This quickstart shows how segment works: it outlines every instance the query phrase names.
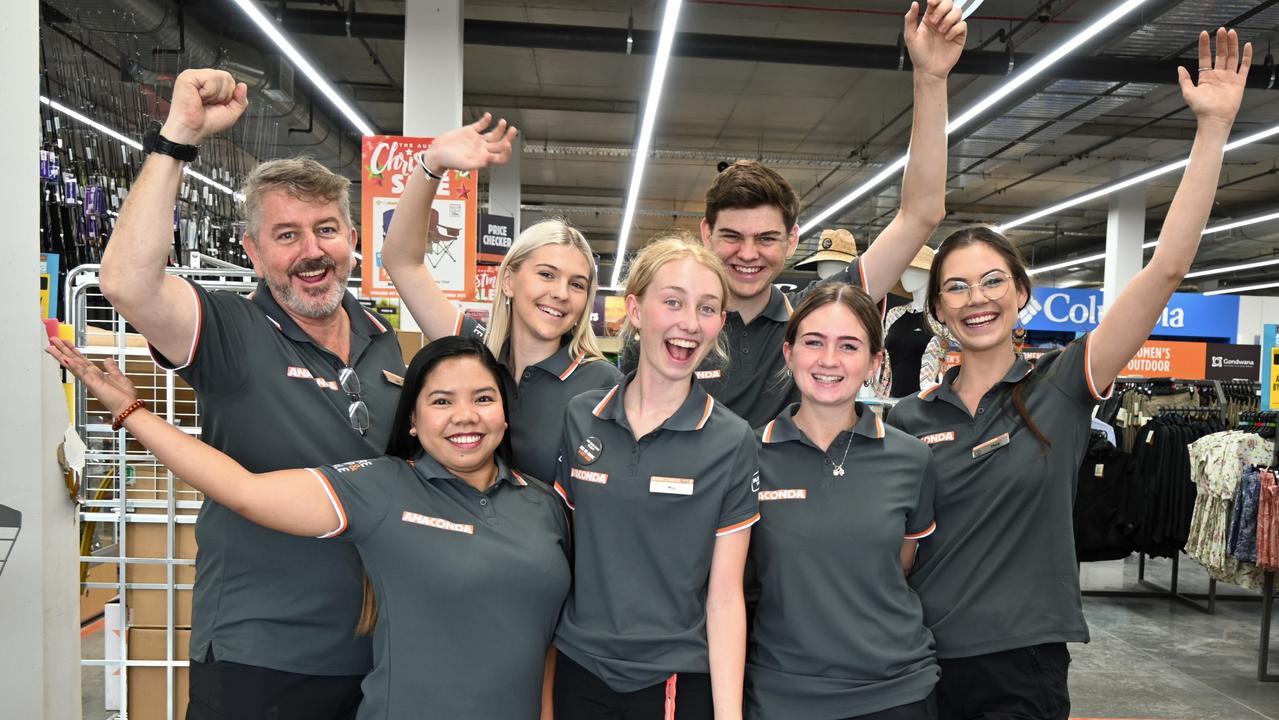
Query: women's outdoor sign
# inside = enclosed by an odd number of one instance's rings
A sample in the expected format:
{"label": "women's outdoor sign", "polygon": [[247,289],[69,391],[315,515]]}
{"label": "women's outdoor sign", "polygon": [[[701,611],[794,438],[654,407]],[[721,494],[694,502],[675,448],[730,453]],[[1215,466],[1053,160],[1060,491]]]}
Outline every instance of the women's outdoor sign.
{"label": "women's outdoor sign", "polygon": [[[403,189],[416,165],[414,155],[430,146],[432,138],[375,135],[363,137],[362,156],[362,266],[363,294],[367,297],[399,297],[381,263],[381,248]],[[455,300],[472,300],[475,294],[477,192],[475,172],[448,171],[439,185],[428,225],[428,249],[425,260],[434,278],[446,295]]]}

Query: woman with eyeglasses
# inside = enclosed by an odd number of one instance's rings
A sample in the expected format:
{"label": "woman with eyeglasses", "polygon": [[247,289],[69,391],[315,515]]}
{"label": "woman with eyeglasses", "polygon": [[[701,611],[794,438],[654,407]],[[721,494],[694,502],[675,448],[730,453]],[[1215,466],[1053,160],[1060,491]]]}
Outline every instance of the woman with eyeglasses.
{"label": "woman with eyeglasses", "polygon": [[1215,62],[1207,33],[1200,34],[1197,83],[1184,68],[1178,69],[1182,95],[1198,121],[1189,163],[1170,206],[1153,257],[1110,304],[1099,326],[1060,351],[1043,356],[1034,367],[1015,353],[1011,333],[1032,292],[1027,270],[1015,246],[995,230],[981,227],[958,230],[940,244],[930,272],[928,291],[933,312],[963,349],[963,364],[947,373],[941,384],[900,402],[889,415],[889,422],[930,444],[939,476],[935,501],[939,529],[922,548],[909,581],[922,599],[926,621],[934,634],[941,667],[938,699],[940,718],[1007,717],[1066,718],[1069,711],[1067,642],[1087,642],[1073,542],[1072,510],[1078,469],[1089,439],[1089,414],[1154,328],[1165,305],[1191,267],[1212,204],[1225,145],[1241,101],[1252,52],[1250,43],[1240,52],[1237,34],[1218,29]]}
{"label": "woman with eyeglasses", "polygon": [[515,470],[510,464],[502,372],[492,354],[476,339],[449,337],[431,343],[416,355],[407,371],[385,456],[322,467],[252,474],[226,455],[172,426],[143,407],[132,384],[109,359],[104,372],[64,340],[52,339],[49,352],[114,414],[113,427],[123,426],[179,477],[214,500],[263,527],[290,534],[354,543],[378,596],[377,616],[364,621],[374,625],[374,668],[364,680],[357,720],[416,720],[423,717],[549,719],[549,648],[570,582],[568,520],[560,500],[542,483]]}
{"label": "woman with eyeglasses", "polygon": [[510,403],[512,449],[515,465],[541,479],[552,480],[556,469],[558,443],[567,401],[580,393],[616,385],[621,373],[603,358],[590,325],[598,282],[594,255],[582,234],[562,220],[544,220],[520,232],[498,270],[497,287],[488,328],[474,321],[445,296],[424,261],[437,216],[432,208],[443,178],[452,171],[470,170],[506,162],[516,130],[503,120],[490,130],[491,118],[487,113],[476,122],[436,138],[427,150],[417,155],[417,163],[395,210],[382,252],[382,261],[404,303],[429,339],[461,334],[483,339],[503,367],[503,380]]}
{"label": "woman with eyeglasses", "polygon": [[746,669],[746,715],[747,719],[802,718],[806,720],[922,720],[936,716],[934,689],[940,672],[919,598],[906,582],[917,548],[936,528],[933,504],[935,473],[929,448],[913,436],[883,424],[874,411],[856,401],[857,393],[883,362],[883,334],[880,311],[865,291],[843,283],[819,284],[796,308],[786,327],[783,351],[787,368],[802,396],[759,431],[761,521],[752,532],[751,555],[759,588]]}

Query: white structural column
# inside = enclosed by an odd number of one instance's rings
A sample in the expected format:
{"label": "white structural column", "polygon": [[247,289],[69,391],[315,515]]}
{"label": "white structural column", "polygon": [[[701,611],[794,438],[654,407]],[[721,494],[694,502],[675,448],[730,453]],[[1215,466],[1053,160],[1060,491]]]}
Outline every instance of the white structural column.
{"label": "white structural column", "polygon": [[[0,561],[8,554],[0,573],[0,716],[7,718],[80,718],[80,687],[77,568],[78,548],[75,509],[62,486],[56,458],[57,442],[49,439],[67,427],[67,411],[58,372],[44,352],[37,277],[40,202],[36,174],[39,147],[38,58],[39,4],[33,0],[7,3],[0,21],[0,55],[6,72],[0,74],[0,95],[8,99],[7,112],[0,116],[0,176],[8,190],[0,196],[0,215],[5,221],[5,240],[0,243],[0,266],[10,270],[10,280],[0,285],[0,328],[4,329],[5,350],[0,355],[0,374],[5,386],[3,431],[0,435],[0,455],[7,459],[0,479],[0,531]],[[21,526],[11,546],[13,515],[8,508],[21,513]]]}
{"label": "white structural column", "polygon": [[[1144,188],[1138,185],[1110,195],[1106,239],[1106,250],[1104,280],[1104,303],[1112,302],[1143,266],[1143,251],[1142,246],[1145,241],[1145,223],[1146,197]],[[1121,176],[1125,177],[1142,168],[1136,165],[1125,163],[1121,167]]]}
{"label": "white structural column", "polygon": [[[463,47],[463,0],[411,0],[405,6],[403,135],[408,136],[433,137],[460,126],[462,121]],[[419,326],[405,307],[401,308],[401,329],[418,330]]]}
{"label": "white structural column", "polygon": [[514,233],[517,237],[521,229],[521,205],[520,162],[523,140],[522,136],[517,136],[510,159],[505,165],[494,166],[488,170],[488,213],[514,217]]}

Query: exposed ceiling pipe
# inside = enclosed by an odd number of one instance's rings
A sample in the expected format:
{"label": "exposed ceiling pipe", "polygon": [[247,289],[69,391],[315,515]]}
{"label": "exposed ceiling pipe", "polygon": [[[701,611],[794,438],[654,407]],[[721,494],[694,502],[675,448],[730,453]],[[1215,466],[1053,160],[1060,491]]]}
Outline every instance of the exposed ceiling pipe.
{"label": "exposed ceiling pipe", "polygon": [[[753,159],[775,167],[792,167],[815,168],[839,167],[847,169],[880,167],[884,163],[859,160],[845,160],[825,155],[794,153],[761,155],[748,152],[689,150],[684,149],[659,148],[650,151],[650,159],[717,163],[721,161],[732,162],[739,159]],[[625,160],[633,158],[635,151],[633,147],[627,146],[571,144],[540,142],[526,139],[522,146],[522,154],[526,156],[557,156],[599,158]]]}
{"label": "exposed ceiling pipe", "polygon": [[[673,52],[677,57],[887,70],[911,69],[909,55],[896,45],[827,42],[795,39],[720,35],[688,32],[678,34]],[[627,28],[596,27],[466,19],[464,26],[465,44],[594,52],[627,53]],[[1063,79],[1164,84],[1176,84],[1176,61],[1080,56],[1062,60],[1042,75],[1046,79]],[[348,37],[347,13],[287,8],[283,14],[282,25],[289,33]],[[958,74],[1004,76],[1013,68],[1025,66],[1037,58],[1032,54],[991,51],[972,51],[964,53],[953,72]],[[390,14],[356,13],[350,15],[349,36],[354,37],[403,40],[404,16]],[[658,32],[633,29],[632,54],[652,54],[656,48]],[[1249,87],[1265,88],[1269,77],[1258,65],[1249,77]]]}

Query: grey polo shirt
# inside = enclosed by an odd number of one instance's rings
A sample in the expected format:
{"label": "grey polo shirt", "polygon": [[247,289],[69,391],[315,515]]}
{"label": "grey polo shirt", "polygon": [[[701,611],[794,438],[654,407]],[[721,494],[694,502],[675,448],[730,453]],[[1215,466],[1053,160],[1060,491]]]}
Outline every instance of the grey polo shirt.
{"label": "grey polo shirt", "polygon": [[[352,428],[347,414],[351,400],[337,384],[342,361],[315,342],[280,308],[265,284],[260,282],[251,299],[227,292],[209,292],[191,283],[199,316],[191,354],[176,368],[152,350],[158,364],[175,369],[197,392],[204,440],[255,472],[314,466],[379,455],[384,451],[401,388],[386,375],[403,376],[404,366],[395,333],[348,294],[342,300],[351,324],[350,360],[359,377],[372,424],[365,436]],[[218,660],[311,675],[362,675],[372,666],[369,640],[353,636],[362,605],[362,568],[353,547],[287,535],[262,528],[206,497],[198,518],[191,657],[203,661],[211,648]]]}
{"label": "grey polo shirt", "polygon": [[[583,354],[572,355],[567,336],[556,353],[524,370],[518,382],[514,376],[508,340],[497,359],[505,371],[502,375],[508,402],[509,430],[514,464],[519,469],[550,482],[556,476],[559,444],[563,428],[564,414],[570,399],[584,392],[615,386],[622,378],[620,371],[610,363],[596,359],[589,359]],[[485,327],[460,311],[455,334],[483,339],[487,331]]]}
{"label": "grey polo shirt", "polygon": [[[794,293],[784,293],[774,286],[770,288],[770,298],[764,310],[747,325],[738,312],[729,311],[722,332],[725,338],[729,356],[727,364],[712,357],[705,361],[695,376],[715,399],[747,422],[750,427],[757,428],[772,420],[788,405],[800,399],[793,382],[785,372],[785,362],[782,352],[786,326],[796,305],[817,286],[827,282],[843,282],[862,288],[866,287],[863,263],[859,257],[838,274],[826,280],[815,281],[802,290]],[[634,371],[638,358],[633,347],[624,349],[621,365],[623,372]]]}
{"label": "grey polo shirt", "polygon": [[755,437],[743,421],[724,408],[695,383],[684,403],[663,425],[636,441],[625,415],[624,396],[633,374],[612,389],[582,394],[570,401],[561,446],[562,459],[555,489],[575,512],[575,582],[556,634],[556,648],[621,693],[647,688],[678,672],[707,673],[706,602],[709,573],[716,538],[751,527],[759,518],[755,492],[759,478]]}
{"label": "grey polo shirt", "polygon": [[[1088,445],[1091,408],[1104,394],[1091,379],[1089,361],[1091,333],[1040,359],[1034,368],[1020,356],[1004,378],[984,396],[974,416],[951,388],[959,368],[947,372],[941,384],[900,401],[888,416],[890,423],[931,445],[939,478],[935,503],[941,523],[936,533],[922,546],[909,581],[923,600],[926,622],[934,632],[939,658],[969,657],[1050,642],[1087,642],[1089,635],[1082,611],[1073,537],[1072,513],[1079,465]],[[1050,449],[1041,444],[1021,420],[1011,402],[1011,391],[1018,382],[1030,383],[1024,394],[1030,418],[1053,443]]]}
{"label": "grey polo shirt", "polygon": [[859,716],[921,700],[930,694],[940,675],[919,598],[908,584],[899,558],[903,539],[924,539],[936,528],[933,512],[935,474],[928,446],[902,431],[885,427],[876,414],[858,403],[859,420],[852,431],[838,434],[828,450],[834,463],[844,458],[845,476],[835,477],[826,454],[794,424],[795,403],[760,430],[760,512],[763,520],[752,533],[751,550],[761,591],[754,618],[746,670],[746,716],[753,719],[798,718],[828,720]]}
{"label": "grey polo shirt", "polygon": [[374,667],[364,682],[358,720],[416,720],[420,717],[537,720],[540,714],[545,659],[570,582],[567,513],[548,487],[499,463],[498,479],[485,493],[455,477],[428,455],[420,454],[411,465],[400,458],[384,457],[320,468],[317,474],[339,514],[340,525],[328,535],[351,542],[358,550],[377,596],[378,618],[373,637]]}

